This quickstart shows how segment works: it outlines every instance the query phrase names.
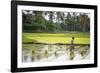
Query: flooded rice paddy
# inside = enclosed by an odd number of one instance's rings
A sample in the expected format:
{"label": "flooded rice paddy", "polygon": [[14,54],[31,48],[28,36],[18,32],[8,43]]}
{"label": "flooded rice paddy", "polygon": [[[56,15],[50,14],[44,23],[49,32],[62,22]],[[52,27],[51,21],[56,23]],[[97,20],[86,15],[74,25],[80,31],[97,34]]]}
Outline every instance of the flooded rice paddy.
{"label": "flooded rice paddy", "polygon": [[22,62],[34,62],[43,61],[41,62],[48,61],[61,61],[76,60],[85,60],[90,59],[90,46],[88,45],[75,45],[75,49],[72,51],[70,51],[70,45],[66,45],[62,44],[64,45],[52,44],[23,44],[22,48],[23,46],[22,53]]}

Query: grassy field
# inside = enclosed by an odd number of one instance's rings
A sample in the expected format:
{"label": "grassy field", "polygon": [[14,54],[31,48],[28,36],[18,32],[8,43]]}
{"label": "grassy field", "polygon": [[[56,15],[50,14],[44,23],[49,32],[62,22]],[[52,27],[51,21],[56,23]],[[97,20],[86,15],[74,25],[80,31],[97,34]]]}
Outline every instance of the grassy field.
{"label": "grassy field", "polygon": [[56,33],[58,34],[54,33],[56,34],[50,33],[23,33],[22,37],[23,39],[22,38],[23,41],[21,42],[33,42],[46,43],[59,43],[70,44],[71,38],[73,35],[75,38],[75,39],[74,43],[77,44],[90,44],[90,34],[88,33],[65,33],[67,34],[63,33],[65,34],[61,33]]}

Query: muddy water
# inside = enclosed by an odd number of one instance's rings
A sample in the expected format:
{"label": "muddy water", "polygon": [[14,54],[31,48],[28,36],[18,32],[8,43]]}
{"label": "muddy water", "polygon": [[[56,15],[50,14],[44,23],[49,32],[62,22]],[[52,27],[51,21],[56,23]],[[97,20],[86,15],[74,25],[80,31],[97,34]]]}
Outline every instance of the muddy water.
{"label": "muddy water", "polygon": [[72,51],[70,51],[70,45],[52,45],[48,44],[50,45],[45,44],[47,45],[41,44],[23,44],[22,55],[22,61],[25,62],[30,62],[45,61],[61,61],[76,60],[80,60],[89,59],[90,57],[90,46],[85,45],[85,46],[78,45],[74,47],[76,48]]}

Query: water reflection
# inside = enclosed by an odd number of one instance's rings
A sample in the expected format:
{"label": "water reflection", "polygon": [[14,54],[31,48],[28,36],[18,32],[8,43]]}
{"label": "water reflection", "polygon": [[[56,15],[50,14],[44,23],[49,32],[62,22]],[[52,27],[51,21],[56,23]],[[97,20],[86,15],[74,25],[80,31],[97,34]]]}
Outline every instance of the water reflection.
{"label": "water reflection", "polygon": [[85,46],[79,45],[75,46],[75,48],[71,53],[70,49],[70,45],[52,45],[48,44],[50,45],[45,44],[47,45],[43,44],[23,44],[22,55],[22,61],[24,62],[28,62],[43,61],[61,61],[74,60],[78,60],[89,59],[90,51],[90,46],[86,45]]}

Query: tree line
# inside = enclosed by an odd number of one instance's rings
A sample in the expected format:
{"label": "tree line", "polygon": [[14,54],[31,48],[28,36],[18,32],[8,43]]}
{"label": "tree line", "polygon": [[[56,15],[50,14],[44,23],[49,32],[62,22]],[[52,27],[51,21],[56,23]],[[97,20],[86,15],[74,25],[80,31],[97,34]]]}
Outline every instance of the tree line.
{"label": "tree line", "polygon": [[23,32],[50,32],[50,33],[54,32],[52,33],[56,32],[54,33],[61,32],[73,31],[72,32],[74,31],[87,32],[91,31],[90,30],[90,19],[89,14],[85,13],[68,12],[63,12],[47,11],[37,11],[27,10],[23,10],[22,13],[22,22]]}

